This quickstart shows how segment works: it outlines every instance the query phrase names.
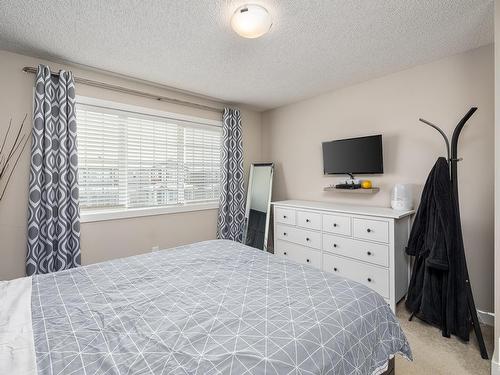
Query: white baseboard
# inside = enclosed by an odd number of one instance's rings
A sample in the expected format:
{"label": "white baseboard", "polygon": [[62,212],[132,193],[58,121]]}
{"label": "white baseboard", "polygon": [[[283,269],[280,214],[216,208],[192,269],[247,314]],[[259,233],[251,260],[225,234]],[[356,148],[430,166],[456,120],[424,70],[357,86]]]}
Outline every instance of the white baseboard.
{"label": "white baseboard", "polygon": [[478,320],[479,318],[480,323],[490,326],[494,326],[494,313],[487,312],[479,310],[477,310]]}
{"label": "white baseboard", "polygon": [[493,360],[491,362],[491,375],[500,375],[500,364],[497,362]]}
{"label": "white baseboard", "polygon": [[[491,363],[491,375],[500,375],[500,366],[498,354],[499,349],[498,346],[496,346],[493,353]],[[500,343],[500,338],[498,341],[499,345]]]}

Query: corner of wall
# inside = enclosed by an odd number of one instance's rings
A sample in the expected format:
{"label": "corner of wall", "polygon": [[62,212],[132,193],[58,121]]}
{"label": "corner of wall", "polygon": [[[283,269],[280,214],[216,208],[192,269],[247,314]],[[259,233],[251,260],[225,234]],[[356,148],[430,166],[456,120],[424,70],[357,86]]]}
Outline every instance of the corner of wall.
{"label": "corner of wall", "polygon": [[494,236],[495,238],[494,249],[494,288],[498,289],[494,291],[495,323],[494,344],[495,348],[491,364],[491,375],[500,375],[500,362],[499,358],[500,344],[500,290],[498,290],[500,283],[500,229],[499,225],[500,221],[500,175],[499,171],[500,163],[500,105],[499,101],[500,97],[500,0],[495,0],[494,7],[494,33],[495,85],[495,129],[494,133],[495,143],[495,204],[494,226],[495,230]]}
{"label": "corner of wall", "polygon": [[271,143],[271,134],[270,121],[268,121],[269,112],[273,110],[269,110],[267,111],[261,112],[261,118],[262,134],[261,138],[262,152],[262,157],[267,161],[273,162],[271,155],[270,147]]}

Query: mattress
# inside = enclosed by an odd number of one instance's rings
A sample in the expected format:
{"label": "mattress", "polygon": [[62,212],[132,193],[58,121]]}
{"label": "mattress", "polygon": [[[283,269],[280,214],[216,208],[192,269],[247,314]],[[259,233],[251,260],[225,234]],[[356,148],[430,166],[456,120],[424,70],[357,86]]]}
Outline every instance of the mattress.
{"label": "mattress", "polygon": [[[380,374],[387,368],[388,360],[398,353],[411,360],[411,350],[396,318],[382,297],[363,285],[311,267],[295,263],[235,242],[216,240],[91,265],[51,274],[21,279],[32,291],[25,299],[31,310],[29,326],[19,336],[29,339],[32,334],[34,373],[39,375],[66,374],[215,374],[222,373],[247,374]],[[29,363],[30,350],[21,339],[18,353]],[[7,350],[4,329],[4,335],[0,332],[0,352]],[[12,364],[16,361],[16,350],[11,350]],[[15,303],[22,304],[22,298],[17,298]]]}

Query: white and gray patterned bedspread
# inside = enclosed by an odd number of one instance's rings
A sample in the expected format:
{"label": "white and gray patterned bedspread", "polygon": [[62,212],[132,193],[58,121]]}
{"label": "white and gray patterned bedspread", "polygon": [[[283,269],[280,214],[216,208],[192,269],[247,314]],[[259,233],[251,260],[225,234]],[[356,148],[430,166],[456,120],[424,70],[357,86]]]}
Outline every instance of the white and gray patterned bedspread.
{"label": "white and gray patterned bedspread", "polygon": [[38,374],[212,374],[217,373],[250,374],[372,374],[382,372],[389,358],[398,353],[411,358],[409,345],[394,315],[381,296],[360,284],[229,241],[209,241],[133,257],[115,260],[52,274],[33,277],[32,285],[32,316]]}

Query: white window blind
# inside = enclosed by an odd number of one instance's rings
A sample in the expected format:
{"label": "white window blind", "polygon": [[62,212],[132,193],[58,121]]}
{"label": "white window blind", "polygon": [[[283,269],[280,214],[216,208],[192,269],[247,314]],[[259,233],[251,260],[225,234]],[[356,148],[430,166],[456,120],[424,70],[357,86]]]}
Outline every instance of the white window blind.
{"label": "white window blind", "polygon": [[167,207],[199,203],[218,202],[220,179],[221,127],[182,119],[170,118],[143,113],[78,103],[77,108],[80,203],[81,212],[100,210],[124,210],[159,207]]}

